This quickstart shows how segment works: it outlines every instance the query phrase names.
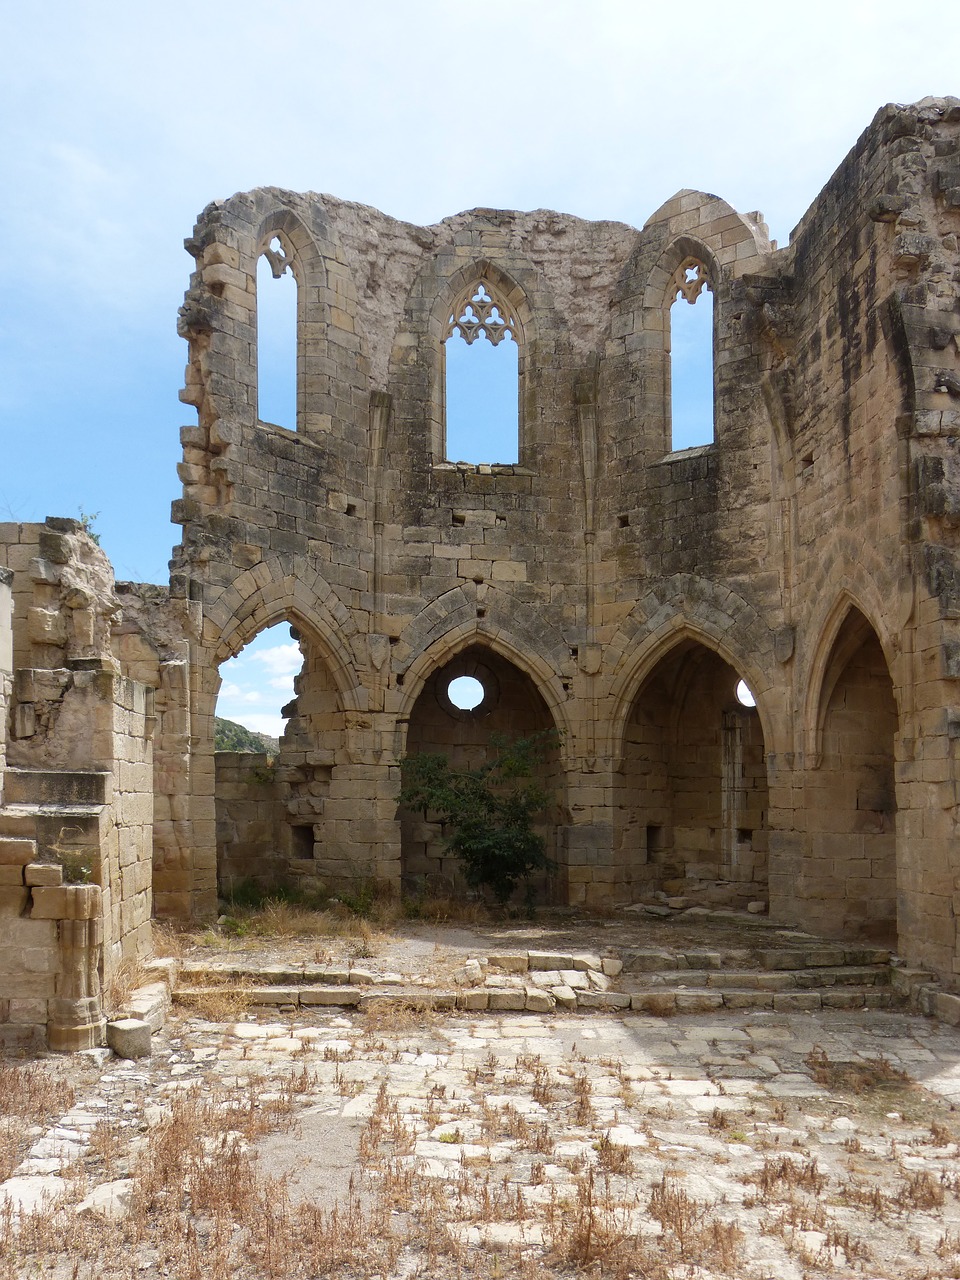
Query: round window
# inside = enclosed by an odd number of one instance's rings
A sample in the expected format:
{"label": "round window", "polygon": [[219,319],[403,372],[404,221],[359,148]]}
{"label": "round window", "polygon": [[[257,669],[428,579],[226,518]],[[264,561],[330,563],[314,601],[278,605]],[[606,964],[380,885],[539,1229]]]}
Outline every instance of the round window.
{"label": "round window", "polygon": [[485,690],[483,684],[476,678],[472,676],[458,676],[449,681],[446,691],[450,701],[458,710],[469,711],[477,709],[483,701],[485,696]]}
{"label": "round window", "polygon": [[756,706],[756,701],[754,695],[745,681],[741,679],[736,686],[735,695],[742,706],[751,708]]}

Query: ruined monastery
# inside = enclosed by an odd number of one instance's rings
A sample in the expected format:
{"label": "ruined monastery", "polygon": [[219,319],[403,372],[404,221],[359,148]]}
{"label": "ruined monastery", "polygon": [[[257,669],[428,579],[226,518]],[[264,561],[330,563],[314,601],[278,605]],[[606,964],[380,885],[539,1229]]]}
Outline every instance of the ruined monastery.
{"label": "ruined monastery", "polygon": [[[151,917],[213,918],[220,892],[244,880],[322,890],[363,882],[412,893],[459,888],[436,825],[398,808],[399,760],[420,749],[476,759],[495,732],[559,731],[547,765],[555,802],[545,828],[555,869],[538,890],[550,902],[606,908],[678,896],[690,904],[759,909],[823,937],[880,942],[960,991],[960,99],[882,108],[782,248],[771,242],[760,213],[739,213],[717,196],[684,189],[652,213],[642,228],[554,213],[475,209],[423,228],[329,196],[263,188],[209,204],[185,244],[195,263],[178,322],[188,353],[180,482],[173,518],[183,527],[167,587],[115,581],[109,563],[77,520],[0,525],[0,1024],[4,1039],[68,1049],[101,1043],[104,983],[123,961],[151,954]],[[278,759],[214,752],[213,726],[220,665],[275,623],[288,622],[304,656]],[[516,457],[465,464],[447,453],[445,350],[450,338],[517,344]],[[275,426],[258,415],[257,266],[265,255],[274,275],[294,277],[298,313],[296,422]],[[673,447],[671,330],[681,306],[713,303],[713,418],[699,447]],[[455,705],[448,687],[460,675],[478,680],[483,696],[473,709]]]}

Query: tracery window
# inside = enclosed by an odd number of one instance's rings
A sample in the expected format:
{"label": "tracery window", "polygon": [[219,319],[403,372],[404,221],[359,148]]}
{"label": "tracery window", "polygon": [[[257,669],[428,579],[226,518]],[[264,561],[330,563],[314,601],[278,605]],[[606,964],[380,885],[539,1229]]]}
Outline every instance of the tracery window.
{"label": "tracery window", "polygon": [[298,289],[290,258],[279,237],[274,236],[261,253],[257,266],[257,375],[258,417],[261,421],[295,430],[297,425],[297,349]]}
{"label": "tracery window", "polygon": [[519,338],[517,316],[491,281],[479,280],[463,291],[452,309],[444,332],[445,456],[451,462],[516,464],[519,456]]}
{"label": "tracery window", "polygon": [[679,450],[712,443],[714,439],[714,341],[713,286],[704,263],[693,257],[687,257],[674,272],[668,294],[668,343],[669,363],[671,450]]}

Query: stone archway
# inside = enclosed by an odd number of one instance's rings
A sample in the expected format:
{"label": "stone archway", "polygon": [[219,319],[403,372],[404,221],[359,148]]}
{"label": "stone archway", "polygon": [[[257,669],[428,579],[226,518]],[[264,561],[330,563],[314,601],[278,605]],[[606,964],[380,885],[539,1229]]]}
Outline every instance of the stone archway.
{"label": "stone archway", "polygon": [[[454,767],[472,768],[490,757],[492,736],[522,737],[556,728],[550,710],[531,677],[506,658],[481,643],[473,643],[435,670],[427,679],[411,710],[406,745],[408,756],[421,752],[447,755]],[[422,814],[400,810],[403,891],[410,894],[462,895],[466,888],[457,860],[446,852],[439,824],[426,820]],[[563,775],[558,747],[548,750],[542,779],[548,791],[556,793],[558,802],[544,816],[541,828],[550,858],[555,857],[562,799]],[[450,683],[467,676],[481,684],[484,696],[476,706],[467,709],[456,706],[450,695]],[[554,893],[546,878],[533,887],[537,897],[544,899]]]}
{"label": "stone archway", "polygon": [[625,724],[622,756],[616,779],[615,852],[634,899],[660,892],[699,903],[742,906],[767,896],[768,795],[763,731],[757,709],[737,700],[738,672],[717,653],[689,637],[679,642],[657,663],[638,689]]}

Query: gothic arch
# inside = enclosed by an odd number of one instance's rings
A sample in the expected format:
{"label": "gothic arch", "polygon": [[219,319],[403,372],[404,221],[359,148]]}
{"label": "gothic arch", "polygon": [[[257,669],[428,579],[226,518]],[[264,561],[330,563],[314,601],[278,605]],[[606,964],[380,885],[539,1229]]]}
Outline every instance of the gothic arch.
{"label": "gothic arch", "polygon": [[[881,615],[875,599],[872,608],[864,600],[865,595],[874,595],[873,591],[858,592],[847,582],[843,582],[831,605],[824,612],[814,632],[817,636],[802,678],[803,697],[801,717],[803,736],[804,755],[810,767],[817,767],[822,756],[822,738],[824,722],[832,693],[848,661],[870,634],[875,636],[882,649],[888,672],[893,671],[890,640],[875,620]],[[853,624],[837,650],[837,642],[845,626],[852,619]],[[898,712],[902,715],[899,691],[891,679]],[[859,622],[852,616],[859,615]]]}
{"label": "gothic arch", "polygon": [[528,677],[543,700],[561,737],[560,751],[564,768],[570,767],[573,744],[573,728],[567,713],[565,692],[555,672],[547,663],[519,641],[498,627],[494,634],[482,628],[474,620],[463,622],[440,636],[409,665],[403,674],[402,694],[396,715],[395,756],[399,760],[404,754],[407,729],[413,708],[431,676],[471,645],[481,647],[513,664],[522,674]]}
{"label": "gothic arch", "polygon": [[753,607],[745,599],[724,587],[683,574],[671,583],[673,590],[670,595],[648,592],[622,624],[607,649],[611,662],[608,679],[612,706],[607,747],[611,759],[618,760],[626,723],[638,689],[663,657],[683,639],[691,639],[716,653],[746,680],[755,697],[768,750],[775,750],[777,718],[774,707],[774,682],[770,677],[774,648],[773,634]]}
{"label": "gothic arch", "polygon": [[266,253],[273,238],[279,239],[284,249],[285,263],[277,266],[289,267],[301,289],[306,287],[325,288],[327,281],[326,265],[316,242],[303,221],[290,209],[277,208],[263,217],[260,222],[255,242],[253,257],[254,269],[260,257]]}
{"label": "gothic arch", "polygon": [[[320,576],[279,572],[264,583],[244,580],[254,571],[246,571],[206,613],[204,631],[214,630],[211,649],[215,665],[234,655],[260,631],[286,619],[310,636],[329,667],[346,711],[365,710],[366,696],[354,662],[343,656],[356,630],[350,615]],[[279,563],[273,563],[274,570],[280,570]]]}
{"label": "gothic arch", "polygon": [[[542,655],[554,666],[543,665],[546,671],[558,670],[567,653],[562,636],[555,631],[550,635],[539,610],[531,604],[516,600],[489,584],[483,584],[483,595],[474,584],[464,584],[438,597],[418,615],[401,636],[401,652],[412,656],[409,661],[413,661],[447,635],[475,629],[480,636],[509,635],[525,654]],[[478,618],[478,609],[482,609],[484,615]]]}
{"label": "gothic arch", "polygon": [[[434,466],[448,462],[446,443],[446,341],[451,332],[451,321],[481,284],[486,288],[497,305],[509,313],[509,325],[518,348],[518,375],[517,456],[519,465],[528,466],[532,462],[527,445],[527,426],[532,413],[528,372],[536,367],[537,328],[534,314],[525,290],[518,281],[505,270],[482,256],[465,263],[439,282],[433,303],[425,320],[425,332],[421,338],[429,344],[430,385],[428,389],[430,429],[429,449]],[[414,287],[414,292],[426,283],[421,276]]]}
{"label": "gothic arch", "polygon": [[774,720],[768,700],[770,682],[763,667],[734,650],[715,630],[678,614],[667,620],[645,638],[630,656],[622,661],[614,675],[612,686],[613,711],[610,720],[608,751],[616,769],[621,764],[626,726],[637,696],[644,683],[663,659],[685,641],[691,641],[715,653],[747,683],[755,698],[765,741],[770,751],[775,738]]}

